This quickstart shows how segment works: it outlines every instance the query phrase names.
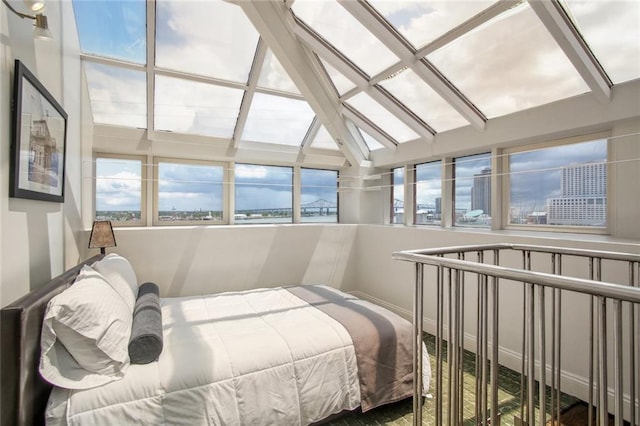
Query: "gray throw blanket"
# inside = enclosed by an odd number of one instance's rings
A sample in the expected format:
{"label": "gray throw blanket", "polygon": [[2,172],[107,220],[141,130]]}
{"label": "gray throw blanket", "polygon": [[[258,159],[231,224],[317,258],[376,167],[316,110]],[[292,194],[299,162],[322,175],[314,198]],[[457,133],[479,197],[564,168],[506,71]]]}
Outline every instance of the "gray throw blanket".
{"label": "gray throw blanket", "polygon": [[128,347],[131,364],[146,364],[157,360],[163,348],[163,339],[162,316],[159,301],[159,291],[158,286],[154,283],[148,282],[140,285],[138,296],[134,307],[132,329],[130,340]]}

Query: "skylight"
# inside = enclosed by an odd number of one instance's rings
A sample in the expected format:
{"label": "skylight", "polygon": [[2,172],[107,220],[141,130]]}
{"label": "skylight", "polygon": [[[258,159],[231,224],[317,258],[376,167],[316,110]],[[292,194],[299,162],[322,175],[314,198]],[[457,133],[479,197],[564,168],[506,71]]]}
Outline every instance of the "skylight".
{"label": "skylight", "polygon": [[[617,84],[640,78],[640,1],[559,0],[570,20],[547,19],[538,4],[524,1],[374,0],[357,2],[326,0],[273,1],[273,17],[281,18],[268,34],[259,34],[251,21],[264,18],[257,3],[237,3],[219,0],[193,1],[165,0],[73,1],[91,110],[95,124],[148,129],[151,138],[155,131],[219,138],[238,148],[245,142],[264,143],[264,149],[278,151],[279,146],[341,150],[350,161],[368,155],[360,140],[342,140],[338,145],[329,133],[350,139],[346,127],[356,124],[369,150],[394,149],[397,143],[431,143],[442,133],[471,124],[482,129],[485,121],[596,90],[576,59],[594,55],[607,76],[596,70],[592,75],[602,84]],[[557,42],[558,28],[579,43]],[[296,53],[286,62],[281,55],[295,45]],[[600,101],[606,102],[608,93],[594,93]],[[155,40],[147,40],[147,34],[155,34]]]}
{"label": "skylight", "polygon": [[238,6],[222,1],[209,1],[203,8],[203,2],[168,0],[156,0],[156,63],[158,67],[202,75],[246,84],[258,40],[258,34]]}
{"label": "skylight", "polygon": [[129,127],[138,128],[147,128],[146,91],[146,74],[143,72],[120,67],[111,66],[99,63],[85,62],[85,70],[94,121],[96,123]]}
{"label": "skylight", "polygon": [[314,115],[309,105],[305,101],[260,93],[255,93],[242,137],[242,140],[300,146],[311,123]]}
{"label": "skylight", "polygon": [[585,83],[539,19],[527,3],[523,3],[441,48],[426,57],[432,63],[490,118],[507,114],[590,91]]}
{"label": "skylight", "polygon": [[158,130],[227,138],[232,137],[243,94],[241,90],[194,81],[157,75],[155,85],[155,121],[154,126]]}

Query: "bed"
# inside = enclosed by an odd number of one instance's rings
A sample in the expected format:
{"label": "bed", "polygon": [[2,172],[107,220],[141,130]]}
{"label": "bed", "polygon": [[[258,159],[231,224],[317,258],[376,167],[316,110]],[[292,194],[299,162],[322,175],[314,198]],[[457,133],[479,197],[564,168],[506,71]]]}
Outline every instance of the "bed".
{"label": "bed", "polygon": [[[68,356],[65,345],[60,345],[63,331],[50,323],[63,315],[51,307],[76,290],[83,300],[91,298],[82,288],[98,294],[97,298],[108,301],[108,296],[100,296],[100,285],[84,282],[94,273],[125,292],[127,278],[114,285],[114,276],[99,267],[118,255],[92,258],[72,268],[46,285],[2,309],[2,425],[52,424],[313,424],[354,409],[367,410],[413,396],[412,324],[386,309],[333,288],[321,285],[286,286],[190,297],[158,298],[162,347],[152,362],[134,363],[112,354],[108,364],[100,364],[100,371],[75,367],[72,374],[66,374],[66,362],[81,362],[82,356]],[[104,334],[119,337],[127,327],[134,327],[140,296],[125,301],[134,316],[134,322],[115,321]],[[430,370],[424,369],[423,389],[428,389]],[[117,312],[115,299],[107,303],[109,311]],[[121,339],[132,340],[133,332]],[[6,351],[7,347],[20,348],[15,351]],[[71,311],[83,311],[75,305]]]}

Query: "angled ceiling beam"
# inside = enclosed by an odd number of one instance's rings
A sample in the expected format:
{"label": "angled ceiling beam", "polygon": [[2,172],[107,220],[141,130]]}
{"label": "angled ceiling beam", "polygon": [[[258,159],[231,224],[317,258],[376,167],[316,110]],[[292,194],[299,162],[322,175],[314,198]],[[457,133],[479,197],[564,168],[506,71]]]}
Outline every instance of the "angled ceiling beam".
{"label": "angled ceiling beam", "polygon": [[359,127],[366,131],[384,146],[392,150],[396,149],[398,143],[388,134],[365,118],[357,111],[347,104],[343,104],[343,114]]}
{"label": "angled ceiling beam", "polygon": [[479,13],[443,34],[418,50],[415,55],[416,58],[422,58],[466,34],[483,24],[518,5],[526,0],[502,0],[493,4]]}
{"label": "angled ceiling beam", "polygon": [[155,107],[155,103],[154,99],[155,95],[155,51],[156,45],[155,34],[156,30],[155,26],[156,18],[156,2],[147,2],[146,13],[147,24],[146,31],[147,48],[146,51],[146,73],[147,91],[146,95],[147,109],[147,133],[156,131],[154,125]]}
{"label": "angled ceiling beam", "polygon": [[361,0],[356,1],[350,0],[337,0],[341,5],[359,21],[375,36],[387,46],[393,53],[399,57],[404,64],[410,68],[428,84],[465,118],[478,129],[484,129],[486,117],[454,86],[424,58],[416,59],[414,50],[408,42],[401,36],[367,3]]}
{"label": "angled ceiling beam", "polygon": [[239,6],[254,26],[305,98],[331,136],[337,141],[350,164],[356,167],[369,167],[371,163],[367,160],[368,153],[362,152],[358,147],[343,118],[340,113],[340,102],[330,83],[321,68],[321,64],[309,49],[296,38],[294,31],[295,24],[293,16],[284,2],[275,0],[251,2],[239,0],[232,2]]}
{"label": "angled ceiling beam", "polygon": [[363,73],[347,58],[317,35],[305,22],[297,18],[293,20],[295,23],[294,32],[309,48],[320,56],[332,66],[355,84],[361,90],[365,90],[368,85],[368,76]]}
{"label": "angled ceiling beam", "polygon": [[233,148],[238,148],[246,122],[251,104],[253,99],[266,54],[268,49],[261,37],[259,39],[248,80],[248,87],[243,96],[233,136]]}
{"label": "angled ceiling beam", "polygon": [[315,52],[354,83],[357,87],[357,92],[364,91],[420,136],[430,141],[433,140],[434,132],[421,120],[396,101],[392,99],[385,93],[373,87],[369,80],[368,76],[364,74],[344,56],[319,36],[302,21],[296,18],[295,34]]}
{"label": "angled ceiling beam", "polygon": [[529,3],[531,7],[568,58],[599,101],[605,103],[610,101],[612,82],[572,23],[570,18],[557,0],[546,1],[530,0]]}

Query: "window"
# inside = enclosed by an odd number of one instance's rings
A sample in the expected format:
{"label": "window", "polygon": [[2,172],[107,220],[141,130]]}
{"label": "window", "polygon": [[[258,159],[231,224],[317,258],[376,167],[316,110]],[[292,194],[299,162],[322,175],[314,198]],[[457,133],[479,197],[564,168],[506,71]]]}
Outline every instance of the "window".
{"label": "window", "polygon": [[459,226],[477,226],[486,227],[491,225],[491,157],[490,153],[454,158],[454,225]]}
{"label": "window", "polygon": [[508,223],[520,225],[535,225],[605,227],[607,223],[607,144],[606,138],[584,142],[567,144],[513,152],[508,154],[509,180],[509,202]]}
{"label": "window", "polygon": [[442,203],[442,170],[441,161],[435,161],[416,165],[415,168],[416,179],[415,190],[415,224],[441,225]]}
{"label": "window", "polygon": [[404,167],[393,168],[391,176],[392,180],[391,185],[391,223],[404,223]]}
{"label": "window", "polygon": [[326,170],[302,168],[300,171],[301,175],[300,221],[303,223],[316,222],[323,222],[338,223],[338,201],[337,192],[338,172],[333,170]]}
{"label": "window", "polygon": [[234,219],[236,224],[277,223],[292,223],[293,187],[293,169],[289,167],[242,164],[235,164],[235,206]]}
{"label": "window", "polygon": [[225,169],[224,164],[200,161],[174,160],[156,160],[156,175],[155,224],[195,223],[200,224],[220,222],[224,220],[223,210],[225,191]]}
{"label": "window", "polygon": [[146,179],[144,157],[107,155],[98,153],[95,164],[95,216],[96,220],[111,220],[116,226],[142,226],[146,224],[145,201],[145,187],[143,183]]}

